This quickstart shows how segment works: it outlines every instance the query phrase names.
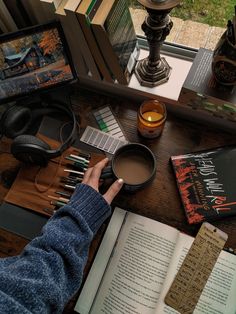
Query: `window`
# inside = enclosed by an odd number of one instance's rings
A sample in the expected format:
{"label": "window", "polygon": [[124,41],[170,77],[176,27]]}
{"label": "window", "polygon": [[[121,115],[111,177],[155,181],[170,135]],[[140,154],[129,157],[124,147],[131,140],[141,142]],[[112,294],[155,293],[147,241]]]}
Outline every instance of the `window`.
{"label": "window", "polygon": [[[227,21],[233,18],[235,2],[234,0],[226,0],[223,2],[219,0],[211,1],[213,0],[183,0],[177,7],[172,10],[170,14],[173,22],[173,27],[170,34],[166,39],[167,42],[194,49],[198,49],[200,47],[204,47],[213,50],[222,34],[226,30]],[[145,36],[141,28],[141,25],[147,13],[144,7],[136,0],[130,0],[130,8],[136,30],[139,36]]]}

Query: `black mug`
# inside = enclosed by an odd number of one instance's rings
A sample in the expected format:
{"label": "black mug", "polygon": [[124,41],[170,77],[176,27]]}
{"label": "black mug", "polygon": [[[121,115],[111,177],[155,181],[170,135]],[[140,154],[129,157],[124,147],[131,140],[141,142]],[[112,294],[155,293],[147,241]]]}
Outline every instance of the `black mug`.
{"label": "black mug", "polygon": [[132,144],[127,144],[119,148],[115,153],[111,160],[111,165],[103,169],[101,176],[101,179],[111,178],[115,179],[122,178],[124,181],[123,189],[130,192],[134,192],[144,187],[148,184],[154,179],[156,172],[156,159],[154,155],[150,149],[144,145],[137,143],[130,143]]}

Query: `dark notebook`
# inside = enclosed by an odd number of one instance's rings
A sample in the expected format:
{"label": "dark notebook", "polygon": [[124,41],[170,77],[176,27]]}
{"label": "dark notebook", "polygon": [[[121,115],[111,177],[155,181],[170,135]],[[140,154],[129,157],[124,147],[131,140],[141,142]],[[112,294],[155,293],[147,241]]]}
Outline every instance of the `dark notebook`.
{"label": "dark notebook", "polygon": [[216,220],[225,217],[236,215],[235,171],[236,157],[236,146],[227,146],[204,151],[191,153],[186,155],[172,156],[171,160],[175,174],[178,187],[186,215],[189,223],[192,224],[208,221]]}

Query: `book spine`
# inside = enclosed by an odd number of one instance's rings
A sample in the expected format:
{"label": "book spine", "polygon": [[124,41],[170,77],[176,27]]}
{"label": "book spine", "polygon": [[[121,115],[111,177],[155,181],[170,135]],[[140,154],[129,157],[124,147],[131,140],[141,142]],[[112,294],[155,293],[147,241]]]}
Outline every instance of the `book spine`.
{"label": "book spine", "polygon": [[[130,14],[129,9],[125,0],[116,0],[113,5],[105,21],[104,25],[100,25],[92,22],[92,28],[96,37],[105,60],[109,61],[109,65],[115,77],[119,83],[127,85],[130,79],[132,71],[136,62],[136,58],[138,54],[137,43],[137,39]],[[132,63],[129,61],[131,60],[135,61]],[[133,52],[136,56],[134,57]]]}
{"label": "book spine", "polygon": [[47,2],[49,1],[41,0],[40,1],[40,2],[43,12],[45,16],[45,18],[47,21],[51,21],[51,20],[55,19],[55,13],[56,9],[54,5],[53,1]]}
{"label": "book spine", "polygon": [[[66,15],[63,19],[63,24],[65,29],[67,29],[67,35],[70,39],[70,44],[74,52],[74,61],[77,65],[78,61],[76,55],[76,51],[80,50],[80,52],[88,70],[84,71],[83,71],[82,75],[88,75],[88,73],[91,73],[92,78],[97,80],[101,80],[101,75],[98,69],[93,56],[89,47],[86,41],[83,33],[76,17],[75,13],[70,10],[65,9]],[[81,74],[80,67],[78,63],[78,74]]]}
{"label": "book spine", "polygon": [[132,67],[131,70],[128,66],[130,58],[135,50],[136,45],[137,43],[137,39],[132,20],[129,9],[125,0],[116,0],[115,6],[113,11],[111,11],[104,25],[106,30],[109,35],[110,41],[113,48],[115,52],[118,57],[119,62],[124,72],[129,72],[125,75],[129,76],[130,72],[132,72]]}
{"label": "book spine", "polygon": [[33,25],[38,24],[47,23],[50,19],[47,11],[45,11],[43,6],[40,0],[24,0],[22,2],[27,13]]}
{"label": "book spine", "polygon": [[[114,82],[112,77],[101,53],[98,46],[90,25],[88,20],[87,19],[86,14],[84,15],[85,14],[76,13],[77,17],[79,23],[90,50],[93,51],[93,56],[98,68],[99,69],[103,79],[108,82],[112,83]],[[96,8],[92,7],[93,8],[89,8],[90,12],[94,12]],[[100,4],[99,0],[95,3]]]}
{"label": "book spine", "polygon": [[0,0],[0,18],[1,22],[0,26],[3,32],[5,32],[16,31],[17,29],[16,23],[14,21],[3,0]]}
{"label": "book spine", "polygon": [[3,0],[4,3],[13,19],[15,23],[18,28],[24,28],[30,25],[30,21],[29,20],[22,4],[21,1],[15,0],[10,0],[12,1],[7,0]]}
{"label": "book spine", "polygon": [[105,36],[107,36],[107,34],[104,29],[98,26],[99,27],[92,27],[94,34],[96,37],[99,47],[102,52],[108,66],[109,66],[113,76],[113,80],[117,80],[120,84],[127,85],[128,85],[128,82],[118,62],[117,56],[115,54],[114,56],[114,51],[110,44],[109,39]]}
{"label": "book spine", "polygon": [[56,9],[58,8],[62,0],[53,0],[53,3]]}
{"label": "book spine", "polygon": [[[76,26],[73,25],[73,20],[70,19],[69,15],[64,12],[64,14],[60,12],[59,7],[58,7],[55,13],[61,24],[64,31],[65,35],[72,57],[72,58],[76,72],[78,76],[87,76],[90,70],[92,74],[93,68],[89,68],[87,63],[91,60],[89,55],[90,51],[86,52],[88,53],[88,57],[86,60],[84,57],[84,52],[82,49],[82,44],[80,46],[78,43],[79,39],[82,43],[83,40],[80,36],[80,32],[77,32]],[[93,74],[96,78],[96,72],[94,72]],[[99,80],[100,76],[98,76]],[[87,60],[87,62],[84,61]]]}

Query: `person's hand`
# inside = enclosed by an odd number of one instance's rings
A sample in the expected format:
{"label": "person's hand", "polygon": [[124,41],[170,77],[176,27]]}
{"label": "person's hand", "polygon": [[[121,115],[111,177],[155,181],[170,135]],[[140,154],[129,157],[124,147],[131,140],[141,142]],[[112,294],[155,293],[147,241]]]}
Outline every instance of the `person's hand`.
{"label": "person's hand", "polygon": [[[85,173],[82,183],[90,186],[99,192],[99,181],[102,170],[107,164],[108,162],[108,158],[106,158],[98,162],[94,167],[88,168],[88,169]],[[103,195],[104,199],[109,203],[110,205],[113,199],[117,194],[119,192],[123,185],[123,179],[121,178],[117,180],[109,187],[109,188],[105,194]]]}

